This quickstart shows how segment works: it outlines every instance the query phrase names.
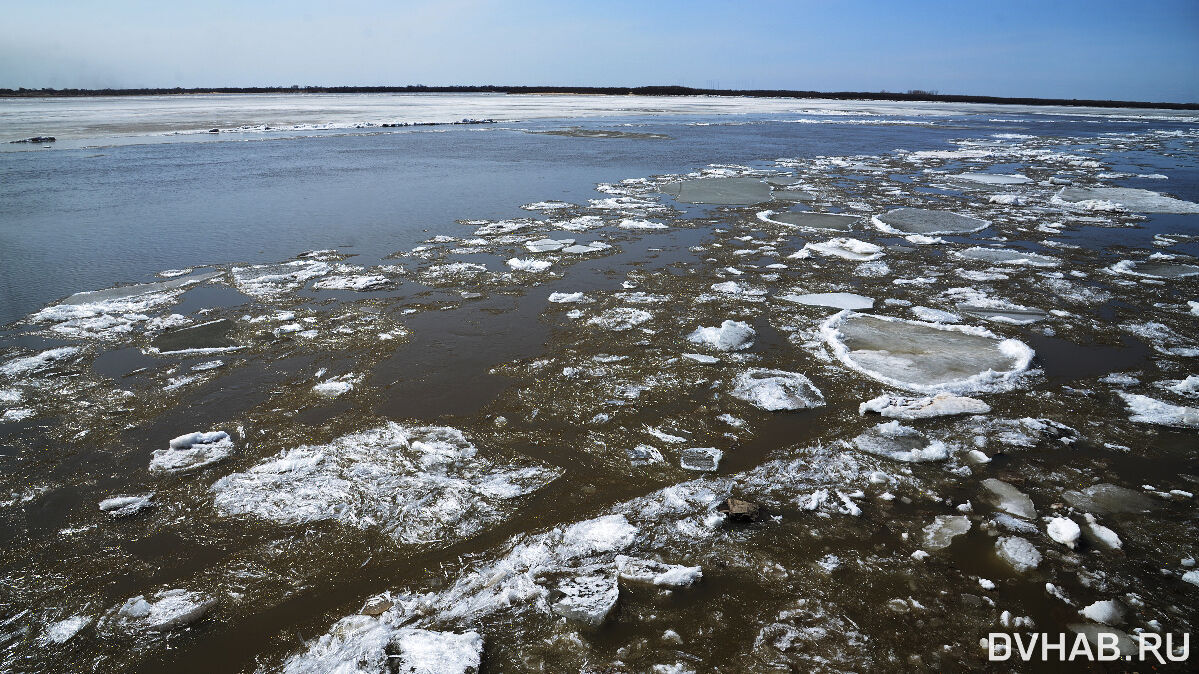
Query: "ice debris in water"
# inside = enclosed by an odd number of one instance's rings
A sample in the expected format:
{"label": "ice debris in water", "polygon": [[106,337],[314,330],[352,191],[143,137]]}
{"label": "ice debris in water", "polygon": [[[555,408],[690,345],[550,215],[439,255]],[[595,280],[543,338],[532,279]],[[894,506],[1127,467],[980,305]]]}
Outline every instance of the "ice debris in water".
{"label": "ice debris in water", "polygon": [[85,628],[92,623],[93,618],[88,616],[75,615],[47,626],[43,634],[39,637],[39,641],[42,645],[61,644],[67,642]]}
{"label": "ice debris in water", "polygon": [[822,394],[808,378],[798,373],[773,369],[753,368],[737,375],[731,395],[764,410],[772,411],[805,409],[824,405],[824,398]]}
{"label": "ice debris in water", "polygon": [[34,372],[46,369],[56,364],[70,360],[81,354],[82,348],[69,346],[50,349],[31,356],[22,357],[13,359],[0,365],[0,374],[12,377],[24,376]]}
{"label": "ice debris in water", "polygon": [[987,478],[980,483],[988,491],[983,497],[1000,510],[1030,520],[1035,519],[1036,515],[1034,504],[1028,496],[1010,484],[994,478]]}
{"label": "ice debris in water", "polygon": [[624,555],[617,555],[616,564],[620,579],[632,582],[647,584],[661,587],[678,588],[692,586],[702,578],[702,569],[698,566],[671,565],[649,560],[635,558]]}
{"label": "ice debris in water", "polygon": [[310,280],[330,273],[334,268],[324,261],[302,260],[294,260],[287,263],[233,268],[230,273],[236,286],[244,293],[262,299],[273,299],[298,289]]}
{"label": "ice debris in water", "polygon": [[583,292],[566,293],[560,292],[552,292],[548,297],[548,301],[552,303],[583,303],[589,301]]}
{"label": "ice debris in water", "polygon": [[30,316],[30,320],[35,323],[52,323],[52,331],[75,337],[103,338],[130,332],[136,323],[151,320],[146,313],[156,307],[173,302],[187,287],[215,278],[219,273],[211,272],[165,281],[77,293],[57,304],[46,307]]}
{"label": "ice debris in water", "polygon": [[957,174],[951,177],[961,180],[989,185],[1005,185],[1028,184],[1034,182],[1026,176],[1018,174],[994,174],[973,172],[967,173]]}
{"label": "ice debris in water", "polygon": [[945,460],[950,456],[949,447],[940,440],[930,439],[921,432],[913,428],[901,425],[897,420],[877,425],[851,440],[849,444],[862,451],[904,462],[921,462]]}
{"label": "ice debris in water", "polygon": [[212,485],[215,508],[223,515],[247,515],[291,525],[332,519],[359,529],[377,526],[403,544],[421,544],[455,540],[471,535],[504,516],[504,502],[535,491],[556,478],[560,471],[536,466],[499,465],[478,455],[478,450],[456,428],[429,426],[402,426],[390,423],[381,427],[340,437],[325,445],[305,445],[285,451],[241,473],[225,476]]}
{"label": "ice debris in water", "polygon": [[400,672],[406,674],[477,674],[481,664],[483,637],[474,630],[461,633],[406,627],[397,628],[375,617],[356,615],[340,620],[333,630],[311,643],[306,651],[288,659],[282,670],[284,674],[369,674],[385,672]]}
{"label": "ice debris in water", "polygon": [[938,515],[930,525],[924,526],[924,547],[933,550],[939,550],[949,546],[954,538],[970,531],[972,524],[969,518],[963,515]]}
{"label": "ice debris in water", "polygon": [[1020,250],[976,246],[959,251],[954,254],[964,259],[977,260],[990,263],[1016,265],[1025,265],[1039,267],[1053,267],[1061,264],[1058,259],[1048,256]]}
{"label": "ice debris in water", "polygon": [[515,271],[536,272],[540,272],[548,270],[553,264],[549,261],[545,260],[525,259],[513,257],[507,260],[506,265]]}
{"label": "ice debris in water", "polygon": [[1164,402],[1150,397],[1121,391],[1117,392],[1124,400],[1131,414],[1129,419],[1136,422],[1183,428],[1199,428],[1199,408],[1175,405]]}
{"label": "ice debris in water", "polygon": [[872,216],[872,222],[879,230],[887,233],[904,235],[911,234],[934,235],[963,234],[977,232],[990,226],[990,222],[985,220],[950,212],[915,208],[899,208],[880,215]]}
{"label": "ice debris in water", "polygon": [[551,602],[551,609],[554,613],[590,626],[598,626],[604,622],[615,606],[619,597],[619,588],[616,575],[613,570],[601,567],[593,569],[589,572],[569,577],[559,582]]}
{"label": "ice debris in water", "polygon": [[1036,568],[1040,564],[1042,557],[1040,553],[1031,542],[1023,538],[1015,536],[1005,536],[997,539],[996,544],[997,555],[1011,566],[1016,572],[1024,572]]}
{"label": "ice debris in water", "polygon": [[1078,524],[1070,519],[1062,517],[1055,517],[1048,522],[1047,529],[1047,534],[1053,540],[1066,546],[1071,549],[1074,549],[1081,534],[1081,530]]}
{"label": "ice debris in water", "polygon": [[331,398],[335,398],[351,391],[354,387],[353,381],[335,378],[320,382],[313,386],[312,389],[315,393],[323,397]]}
{"label": "ice debris in water", "polygon": [[179,473],[204,467],[218,462],[228,457],[233,449],[233,443],[228,433],[221,431],[195,432],[182,435],[171,440],[167,450],[154,450],[149,467],[151,472],[166,473]]}
{"label": "ice debris in water", "polygon": [[623,307],[616,307],[608,310],[588,320],[589,324],[612,331],[627,331],[652,319],[653,315],[646,311],[640,309]]}
{"label": "ice debris in water", "polygon": [[155,493],[151,493],[142,495],[125,495],[112,497],[99,501],[99,510],[109,513],[112,517],[123,517],[135,514],[154,505],[152,500]]}
{"label": "ice debris in water", "polygon": [[753,344],[756,333],[749,324],[741,321],[726,320],[718,327],[699,327],[687,336],[687,340],[692,343],[706,345],[718,351],[737,351],[750,348]]}
{"label": "ice debris in water", "polygon": [[834,356],[848,367],[895,387],[924,393],[990,391],[1006,390],[1015,387],[1032,362],[1033,351],[1019,340],[1000,339],[988,330],[968,326],[935,324],[842,311],[822,324],[822,333]]}
{"label": "ice debris in water", "polygon": [[1150,213],[1190,214],[1199,213],[1199,204],[1170,197],[1153,191],[1133,188],[1109,187],[1063,187],[1053,198],[1054,203],[1082,209],[1100,211],[1121,209],[1135,212]]}
{"label": "ice debris in water", "polygon": [[869,412],[875,412],[885,417],[903,419],[915,419],[964,414],[983,414],[991,412],[991,407],[982,400],[945,393],[941,393],[931,397],[908,397],[893,395],[883,395],[859,404],[859,414],[863,415]]}
{"label": "ice debris in water", "polygon": [[794,294],[778,295],[778,299],[804,305],[856,310],[874,308],[874,299],[851,293],[835,292],[833,293]]}
{"label": "ice debris in water", "polygon": [[575,239],[562,239],[556,240],[554,239],[545,238],[528,242],[525,245],[526,249],[533,253],[551,252],[560,250],[575,243]]}
{"label": "ice debris in water", "polygon": [[718,469],[723,452],[717,448],[706,447],[704,448],[690,448],[683,450],[680,454],[680,466],[685,469],[696,471],[713,471]]}
{"label": "ice debris in water", "polygon": [[1090,620],[1107,625],[1118,625],[1123,623],[1125,610],[1123,605],[1117,600],[1112,599],[1110,600],[1097,601],[1080,610],[1079,613]]}
{"label": "ice debris in water", "polygon": [[117,622],[131,626],[135,625],[155,631],[165,631],[197,622],[217,603],[216,599],[181,589],[173,589],[156,593],[149,601],[143,595],[129,599],[117,610],[115,618]]}
{"label": "ice debris in water", "polygon": [[802,258],[810,250],[825,256],[839,257],[845,259],[859,261],[865,261],[876,260],[885,254],[881,246],[852,238],[835,238],[825,242],[808,243],[797,253],[792,256]]}

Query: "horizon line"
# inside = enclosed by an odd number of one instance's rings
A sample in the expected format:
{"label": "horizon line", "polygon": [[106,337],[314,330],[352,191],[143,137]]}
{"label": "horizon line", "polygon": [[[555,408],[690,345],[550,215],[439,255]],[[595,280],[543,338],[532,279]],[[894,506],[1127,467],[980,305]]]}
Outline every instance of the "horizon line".
{"label": "horizon line", "polygon": [[1017,105],[1118,108],[1153,108],[1175,110],[1199,110],[1199,102],[1167,102],[1094,99],[995,96],[954,94],[942,94],[935,90],[912,89],[904,92],[878,91],[826,91],[779,89],[728,89],[688,87],[675,85],[647,85],[627,87],[608,86],[508,85],[415,85],[390,85],[342,86],[308,85],[229,87],[161,87],[85,88],[0,88],[0,97],[45,97],[50,98],[155,95],[290,93],[471,93],[683,96],[703,96],[892,101],[1008,104]]}

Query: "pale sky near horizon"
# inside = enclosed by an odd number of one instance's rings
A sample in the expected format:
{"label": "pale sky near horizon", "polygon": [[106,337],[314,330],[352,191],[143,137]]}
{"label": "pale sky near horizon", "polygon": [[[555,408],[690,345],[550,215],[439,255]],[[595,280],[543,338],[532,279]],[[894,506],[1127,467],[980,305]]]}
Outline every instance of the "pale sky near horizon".
{"label": "pale sky near horizon", "polygon": [[661,84],[711,88],[775,88],[828,91],[929,90],[957,94],[1199,102],[1199,0],[987,2],[914,0],[909,2],[812,0],[591,2],[452,0],[348,0],[335,4],[305,0],[177,3],[139,0],[7,0],[0,29],[0,87],[54,88],[458,84],[631,86]]}

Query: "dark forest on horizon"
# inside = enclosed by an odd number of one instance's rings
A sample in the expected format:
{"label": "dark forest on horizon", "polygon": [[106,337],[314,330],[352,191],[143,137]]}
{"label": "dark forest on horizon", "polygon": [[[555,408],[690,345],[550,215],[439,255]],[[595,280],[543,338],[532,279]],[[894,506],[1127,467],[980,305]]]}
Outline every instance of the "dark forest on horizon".
{"label": "dark forest on horizon", "polygon": [[286,87],[234,87],[79,89],[28,88],[0,89],[0,97],[94,97],[111,96],[286,93],[298,94],[397,93],[458,93],[628,95],[659,96],[704,96],[926,102],[977,103],[1114,108],[1150,108],[1180,110],[1199,110],[1199,103],[1178,103],[1135,101],[984,96],[941,94],[934,91],[914,90],[903,92],[828,92],[760,89],[746,90],[692,88],[679,86],[600,87],[548,86],[506,86],[490,85],[468,86],[305,86],[294,85]]}

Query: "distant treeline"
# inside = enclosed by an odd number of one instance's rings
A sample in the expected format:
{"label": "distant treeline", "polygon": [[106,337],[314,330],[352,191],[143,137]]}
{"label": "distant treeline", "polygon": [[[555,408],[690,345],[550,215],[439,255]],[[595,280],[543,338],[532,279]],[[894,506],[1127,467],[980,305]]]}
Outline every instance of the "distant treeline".
{"label": "distant treeline", "polygon": [[1103,107],[1150,108],[1181,110],[1199,110],[1199,103],[1180,103],[1104,100],[1033,98],[957,95],[918,90],[903,92],[830,92],[754,89],[750,90],[704,89],[675,86],[609,87],[533,86],[430,86],[420,85],[398,86],[293,86],[287,87],[143,88],[125,89],[0,89],[0,97],[80,97],[158,95],[295,93],[315,94],[326,93],[468,93],[622,95],[667,96],[725,96],[812,99],[914,101]]}

